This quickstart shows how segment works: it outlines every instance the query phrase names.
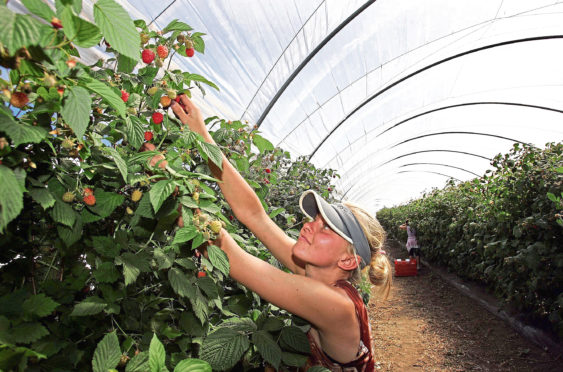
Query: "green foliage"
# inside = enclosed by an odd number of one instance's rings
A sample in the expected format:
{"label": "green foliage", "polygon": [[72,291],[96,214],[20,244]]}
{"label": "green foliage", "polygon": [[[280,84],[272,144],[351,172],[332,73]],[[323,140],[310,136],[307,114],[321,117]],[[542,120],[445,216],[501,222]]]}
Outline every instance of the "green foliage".
{"label": "green foliage", "polygon": [[420,199],[398,207],[379,210],[377,217],[388,232],[401,240],[407,240],[404,231],[399,231],[398,226],[408,218],[417,230],[418,240],[425,258],[446,266],[462,277],[485,284],[507,303],[528,314],[535,320],[549,326],[563,337],[563,244],[563,222],[562,183],[563,143],[550,143],[542,150],[532,147],[515,144],[510,153],[496,156],[491,163],[496,169],[480,178],[458,184],[451,183],[444,190],[434,190]]}
{"label": "green foliage", "polygon": [[[261,259],[276,262],[250,232],[236,221],[207,165],[207,161],[222,166],[222,150],[256,191],[270,215],[291,234],[297,234],[298,196],[310,187],[329,198],[333,171],[318,170],[302,158],[292,163],[288,153],[276,148],[249,125],[215,118],[208,120],[218,146],[209,144],[183,126],[163,108],[159,100],[169,90],[192,95],[195,88],[205,94],[204,85],[216,89],[216,84],[197,74],[164,68],[167,61],[158,58],[149,65],[139,62],[141,49],[155,49],[157,45],[166,45],[171,52],[168,61],[176,51],[181,55],[189,41],[200,54],[206,49],[201,33],[193,32],[189,25],[174,19],[161,33],[150,31],[144,21],[132,21],[115,0],[99,0],[94,5],[94,24],[79,17],[82,1],[55,1],[56,13],[41,1],[21,1],[35,16],[17,14],[0,5],[0,64],[9,71],[7,80],[1,80],[0,115],[0,370],[78,370],[111,371],[210,371],[212,366],[216,369],[252,370],[268,364],[281,368],[302,365],[307,357],[306,326],[228,278],[230,267],[227,257],[219,248],[206,243],[215,238],[209,222],[221,220],[240,245]],[[87,48],[97,45],[104,47],[111,58],[88,66],[73,60],[80,55],[76,46]],[[164,114],[163,124],[155,124],[150,118],[155,111]],[[27,95],[28,103],[10,102],[15,93]],[[63,28],[51,27],[52,17],[60,18]],[[130,94],[126,103],[121,97],[122,89]],[[145,132],[152,132],[154,139],[145,141]],[[206,246],[209,257],[198,254]]]}

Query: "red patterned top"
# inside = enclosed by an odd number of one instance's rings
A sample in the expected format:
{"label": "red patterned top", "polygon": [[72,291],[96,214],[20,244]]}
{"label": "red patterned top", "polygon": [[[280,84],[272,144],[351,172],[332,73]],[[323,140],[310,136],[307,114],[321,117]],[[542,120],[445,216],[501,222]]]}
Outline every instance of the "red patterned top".
{"label": "red patterned top", "polygon": [[305,367],[305,371],[312,366],[322,366],[334,372],[373,372],[375,368],[375,364],[372,355],[371,330],[367,310],[361,297],[353,286],[346,281],[342,280],[335,284],[338,288],[343,288],[354,303],[356,311],[360,324],[360,336],[361,336],[359,348],[356,359],[350,362],[343,364],[335,361],[327,355],[315,341],[310,332],[307,334],[311,348],[311,355]]}

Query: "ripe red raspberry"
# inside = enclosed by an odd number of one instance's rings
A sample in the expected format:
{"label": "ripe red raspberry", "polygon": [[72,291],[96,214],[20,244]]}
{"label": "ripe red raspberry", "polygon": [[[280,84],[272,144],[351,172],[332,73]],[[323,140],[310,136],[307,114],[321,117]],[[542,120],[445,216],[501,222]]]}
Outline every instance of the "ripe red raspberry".
{"label": "ripe red raspberry", "polygon": [[144,63],[148,64],[152,63],[155,58],[155,54],[152,50],[148,49],[144,49],[142,52],[142,59]]}
{"label": "ripe red raspberry", "polygon": [[144,136],[145,140],[147,141],[151,141],[153,138],[153,133],[150,131],[145,131]]}
{"label": "ripe red raspberry", "polygon": [[23,108],[29,101],[28,95],[22,92],[14,92],[11,97],[10,101],[11,102],[9,103],[18,108]]}
{"label": "ripe red raspberry", "polygon": [[158,55],[161,59],[165,59],[168,55],[169,52],[167,47],[163,45],[159,45],[157,48],[157,53]]}
{"label": "ripe red raspberry", "polygon": [[152,115],[152,119],[155,124],[159,124],[162,123],[163,119],[163,114],[159,112],[154,112]]}
{"label": "ripe red raspberry", "polygon": [[129,93],[124,90],[121,90],[121,99],[125,102],[127,102],[129,98]]}
{"label": "ripe red raspberry", "polygon": [[93,190],[89,188],[84,188],[83,192],[83,196],[85,197],[91,195],[93,195]]}
{"label": "ripe red raspberry", "polygon": [[186,49],[186,55],[189,57],[193,57],[195,53],[195,49],[193,48],[190,48]]}
{"label": "ripe red raspberry", "polygon": [[269,174],[270,172],[271,174],[271,171],[268,167],[267,169],[266,167],[265,172]]}
{"label": "ripe red raspberry", "polygon": [[84,203],[90,206],[92,206],[96,204],[96,200],[95,196],[90,194],[90,195],[85,196],[83,199]]}
{"label": "ripe red raspberry", "polygon": [[203,271],[199,271],[197,274],[198,279],[199,278],[207,276],[205,275],[207,274]]}
{"label": "ripe red raspberry", "polygon": [[54,28],[59,29],[63,28],[61,20],[55,17],[54,16],[51,20],[51,24]]}

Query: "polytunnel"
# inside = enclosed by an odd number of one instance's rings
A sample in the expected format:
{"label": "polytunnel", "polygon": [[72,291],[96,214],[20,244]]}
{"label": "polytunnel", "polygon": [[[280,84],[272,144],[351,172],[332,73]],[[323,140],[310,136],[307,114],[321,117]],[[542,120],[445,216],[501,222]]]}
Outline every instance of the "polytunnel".
{"label": "polytunnel", "polygon": [[[205,33],[206,52],[191,60],[175,54],[173,61],[177,68],[206,76],[219,87],[219,91],[209,90],[195,99],[207,116],[215,115],[232,120],[241,119],[257,125],[265,137],[294,156],[306,156],[318,167],[335,169],[342,177],[336,182],[340,198],[353,200],[373,211],[407,201],[434,187],[442,188],[449,179],[466,180],[483,175],[495,154],[508,152],[514,143],[525,143],[540,147],[563,138],[561,119],[563,107],[563,3],[551,0],[527,1],[523,0],[453,1],[446,0],[356,1],[323,0],[261,1],[239,0],[231,1],[179,0],[157,2],[145,0],[119,0],[133,19],[143,19],[156,31],[175,19],[189,23],[195,30]],[[92,19],[92,1],[85,1],[82,14]],[[86,53],[82,56],[94,60],[104,53],[100,48],[99,54]],[[22,5],[9,3],[15,8]]]}

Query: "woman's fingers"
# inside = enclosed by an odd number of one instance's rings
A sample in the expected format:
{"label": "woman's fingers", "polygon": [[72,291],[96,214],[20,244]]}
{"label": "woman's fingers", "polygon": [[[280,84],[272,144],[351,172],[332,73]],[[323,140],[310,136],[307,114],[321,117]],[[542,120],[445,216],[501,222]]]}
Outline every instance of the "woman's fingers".
{"label": "woman's fingers", "polygon": [[188,122],[188,115],[185,110],[181,107],[181,105],[174,101],[172,101],[171,107],[173,111],[176,116],[182,123],[183,124],[187,124]]}

